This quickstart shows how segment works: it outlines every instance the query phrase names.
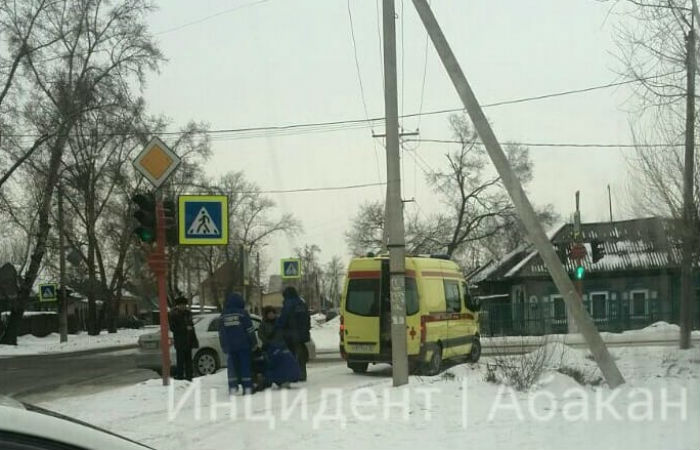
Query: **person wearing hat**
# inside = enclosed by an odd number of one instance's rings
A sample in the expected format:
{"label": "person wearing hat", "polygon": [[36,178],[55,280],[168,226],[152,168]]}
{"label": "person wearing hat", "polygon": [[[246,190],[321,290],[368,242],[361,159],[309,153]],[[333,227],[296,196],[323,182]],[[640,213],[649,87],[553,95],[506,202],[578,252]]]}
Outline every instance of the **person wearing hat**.
{"label": "person wearing hat", "polygon": [[169,321],[170,329],[173,335],[174,344],[176,352],[176,360],[175,379],[181,379],[192,380],[193,376],[193,365],[192,350],[199,346],[195,332],[191,313],[188,307],[188,302],[186,297],[179,297],[175,299],[174,306],[169,315]]}
{"label": "person wearing hat", "polygon": [[219,338],[222,349],[227,355],[227,363],[229,394],[233,395],[240,392],[244,395],[253,394],[252,361],[252,356],[257,347],[257,339],[252,321],[249,314],[245,309],[244,299],[240,293],[230,293],[226,299],[219,324]]}
{"label": "person wearing hat", "polygon": [[308,358],[306,343],[310,341],[310,314],[307,306],[304,300],[298,294],[296,288],[292,286],[288,286],[283,291],[283,305],[282,310],[275,324],[276,329],[281,330],[288,347],[297,359],[299,365],[300,373],[299,381],[306,381],[307,377],[306,365]]}

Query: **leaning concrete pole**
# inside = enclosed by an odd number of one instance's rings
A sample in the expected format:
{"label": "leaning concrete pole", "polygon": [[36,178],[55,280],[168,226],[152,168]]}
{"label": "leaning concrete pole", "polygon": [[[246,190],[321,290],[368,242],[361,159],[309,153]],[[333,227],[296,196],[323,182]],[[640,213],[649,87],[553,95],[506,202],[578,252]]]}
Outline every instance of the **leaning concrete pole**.
{"label": "leaning concrete pole", "polygon": [[539,222],[533,208],[512,169],[458,62],[455,57],[435,17],[426,0],[413,0],[414,5],[454,86],[476,130],[500,176],[527,231],[529,237],[542,258],[553,280],[563,297],[571,314],[588,345],[608,385],[614,388],[624,383],[624,378],[615,364],[591,318],[583,307],[581,299]]}

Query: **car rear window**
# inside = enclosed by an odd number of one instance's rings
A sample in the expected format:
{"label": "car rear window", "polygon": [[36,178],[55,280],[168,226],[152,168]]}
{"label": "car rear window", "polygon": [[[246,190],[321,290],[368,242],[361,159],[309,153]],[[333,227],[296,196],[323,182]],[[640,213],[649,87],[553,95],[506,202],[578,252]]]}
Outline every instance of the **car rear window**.
{"label": "car rear window", "polygon": [[347,293],[346,310],[353,314],[364,316],[379,316],[379,279],[353,279],[349,281]]}

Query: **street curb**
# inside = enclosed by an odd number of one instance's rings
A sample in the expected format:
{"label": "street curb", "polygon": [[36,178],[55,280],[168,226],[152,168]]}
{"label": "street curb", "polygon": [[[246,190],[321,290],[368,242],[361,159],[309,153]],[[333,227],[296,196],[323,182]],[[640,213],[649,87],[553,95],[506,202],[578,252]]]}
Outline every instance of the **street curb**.
{"label": "street curb", "polygon": [[101,347],[83,350],[60,352],[52,352],[31,354],[15,355],[0,355],[0,359],[7,359],[30,358],[50,356],[53,357],[71,357],[95,354],[115,352],[116,351],[134,349],[138,348],[138,344],[134,343],[134,344],[117,345],[111,346]]}

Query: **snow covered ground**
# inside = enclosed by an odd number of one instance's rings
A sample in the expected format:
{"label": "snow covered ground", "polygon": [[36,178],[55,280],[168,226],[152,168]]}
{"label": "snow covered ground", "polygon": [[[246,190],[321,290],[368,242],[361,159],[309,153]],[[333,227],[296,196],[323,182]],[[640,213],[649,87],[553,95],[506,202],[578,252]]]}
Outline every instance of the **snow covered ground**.
{"label": "snow covered ground", "polygon": [[201,449],[373,449],[442,448],[457,449],[469,447],[484,449],[700,449],[700,352],[696,349],[686,351],[660,347],[636,347],[611,349],[628,382],[617,390],[580,384],[555,369],[561,365],[588,373],[597,370],[585,350],[573,350],[560,344],[548,344],[548,349],[555,354],[538,384],[528,392],[516,392],[504,385],[485,381],[489,359],[484,357],[479,364],[458,365],[435,377],[412,377],[408,386],[392,389],[389,366],[374,366],[367,375],[354,375],[342,364],[309,367],[309,382],[292,390],[269,390],[250,397],[227,397],[225,372],[197,379],[192,383],[176,380],[171,388],[163,387],[157,379],[126,387],[89,395],[51,401],[41,405],[119,433],[160,449],[196,448]]}
{"label": "snow covered ground", "polygon": [[150,333],[158,329],[153,327],[146,327],[141,329],[119,329],[117,333],[110,334],[104,331],[98,336],[91,336],[86,333],[76,334],[69,334],[67,343],[60,343],[60,339],[59,334],[53,333],[45,337],[40,338],[30,335],[25,335],[18,337],[18,346],[0,345],[0,357],[72,352],[102,348],[107,347],[129,345],[135,345],[140,335],[146,333]]}
{"label": "snow covered ground", "polygon": [[321,322],[312,323],[311,335],[316,346],[317,353],[322,353],[339,352],[339,315],[333,319],[327,322],[319,323]]}
{"label": "snow covered ground", "polygon": [[[650,344],[660,341],[678,342],[680,330],[679,325],[662,322],[657,322],[642,329],[625,331],[621,333],[601,332],[601,336],[606,343],[613,344],[627,343]],[[538,345],[545,342],[550,343],[558,342],[577,346],[586,344],[581,334],[551,334],[544,336],[510,336],[482,337],[482,341],[483,347],[529,345]],[[700,331],[696,330],[692,332],[692,340],[700,340]]]}

